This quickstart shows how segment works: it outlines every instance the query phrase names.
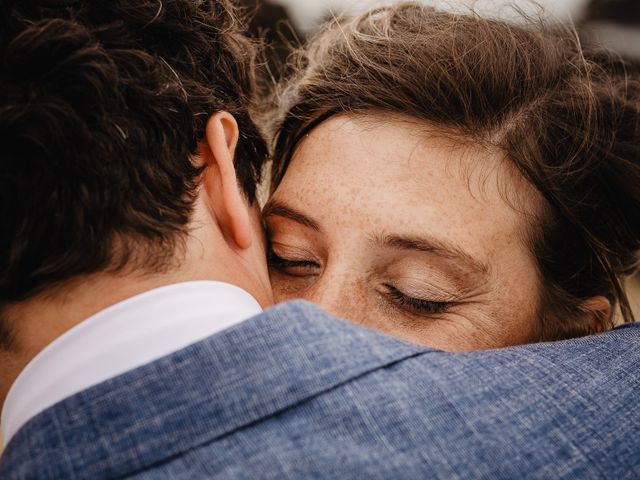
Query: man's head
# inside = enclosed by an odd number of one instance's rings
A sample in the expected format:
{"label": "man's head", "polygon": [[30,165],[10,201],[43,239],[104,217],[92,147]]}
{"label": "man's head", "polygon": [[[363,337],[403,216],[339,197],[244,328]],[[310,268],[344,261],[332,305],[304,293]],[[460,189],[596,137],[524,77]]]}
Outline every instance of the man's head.
{"label": "man's head", "polygon": [[[226,1],[213,0],[19,1],[4,3],[0,28],[0,213],[3,222],[0,238],[0,304],[7,323],[12,324],[12,308],[61,289],[67,290],[70,282],[97,275],[163,275],[186,268],[189,261],[198,267],[196,277],[207,278],[206,268],[244,273],[238,262],[249,269],[252,258],[257,260],[263,250],[255,196],[267,148],[249,113],[254,87],[254,48],[242,33],[235,9]],[[267,285],[265,267],[258,264],[253,285]],[[231,245],[229,250],[210,251],[216,244],[214,236]],[[234,281],[230,276],[211,274],[209,278]],[[12,328],[5,329],[0,340],[9,340]]]}

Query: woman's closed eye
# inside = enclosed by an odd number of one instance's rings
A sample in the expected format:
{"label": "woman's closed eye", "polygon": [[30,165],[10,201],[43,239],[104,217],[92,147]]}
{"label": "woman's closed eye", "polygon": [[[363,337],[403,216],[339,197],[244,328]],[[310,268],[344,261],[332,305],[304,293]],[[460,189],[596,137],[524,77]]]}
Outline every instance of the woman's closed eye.
{"label": "woman's closed eye", "polygon": [[456,302],[421,298],[417,298],[406,294],[399,289],[389,284],[384,284],[385,294],[396,307],[413,314],[422,315],[426,315],[446,313],[451,308],[455,305]]}
{"label": "woman's closed eye", "polygon": [[299,255],[287,254],[288,255],[276,253],[274,249],[270,247],[268,253],[268,264],[269,268],[286,275],[296,277],[302,277],[316,275],[319,273],[320,265],[315,261]]}

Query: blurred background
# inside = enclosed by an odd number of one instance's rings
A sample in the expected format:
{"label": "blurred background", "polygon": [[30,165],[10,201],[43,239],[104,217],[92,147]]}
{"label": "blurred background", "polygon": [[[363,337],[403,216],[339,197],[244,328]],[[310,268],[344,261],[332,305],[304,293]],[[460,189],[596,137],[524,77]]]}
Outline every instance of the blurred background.
{"label": "blurred background", "polygon": [[[574,24],[584,41],[600,43],[628,58],[640,63],[640,0],[437,0],[421,0],[426,4],[449,10],[465,9],[472,5],[475,10],[481,13],[504,18],[514,15],[513,4],[527,12],[535,12],[538,4],[552,17],[560,21]],[[323,22],[335,16],[355,14],[373,6],[389,3],[389,0],[235,0],[252,12],[251,32],[255,35],[263,35],[272,45],[272,61],[285,58],[290,46],[302,42],[316,31]]]}

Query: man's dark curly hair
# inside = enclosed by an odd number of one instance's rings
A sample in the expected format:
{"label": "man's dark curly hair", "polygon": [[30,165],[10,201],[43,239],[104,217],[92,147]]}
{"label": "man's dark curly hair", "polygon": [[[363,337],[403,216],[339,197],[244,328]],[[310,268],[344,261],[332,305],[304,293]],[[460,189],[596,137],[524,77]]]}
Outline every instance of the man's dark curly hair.
{"label": "man's dark curly hair", "polygon": [[120,0],[108,1],[72,0],[12,1],[0,1],[0,216],[2,223],[0,238],[0,305],[24,300],[78,275],[127,267],[159,272],[170,264],[186,232],[201,172],[191,161],[211,113],[228,110],[237,119],[241,135],[235,158],[238,181],[251,202],[254,198],[267,148],[249,113],[254,88],[254,47],[242,32],[237,11],[227,0]]}

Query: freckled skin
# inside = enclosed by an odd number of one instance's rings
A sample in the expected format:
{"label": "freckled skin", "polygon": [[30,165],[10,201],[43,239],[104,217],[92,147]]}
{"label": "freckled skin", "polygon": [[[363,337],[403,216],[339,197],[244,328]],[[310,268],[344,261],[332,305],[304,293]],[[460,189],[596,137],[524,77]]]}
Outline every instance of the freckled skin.
{"label": "freckled skin", "polygon": [[[521,239],[526,219],[504,201],[497,182],[511,182],[518,189],[523,180],[513,178],[499,153],[446,138],[427,125],[397,117],[368,115],[364,116],[335,116],[320,124],[298,146],[287,172],[271,200],[290,205],[319,224],[320,232],[278,215],[268,215],[266,219],[274,254],[289,261],[309,261],[301,267],[271,266],[271,278],[276,299],[306,298],[336,315],[409,341],[451,351],[467,351],[526,343],[536,341],[539,331],[537,298],[540,286],[534,257]],[[372,240],[386,235],[425,236],[456,248],[488,268],[484,273],[473,272],[452,256],[384,247]],[[448,305],[437,311],[421,311],[397,298],[394,288],[406,296]]]}

